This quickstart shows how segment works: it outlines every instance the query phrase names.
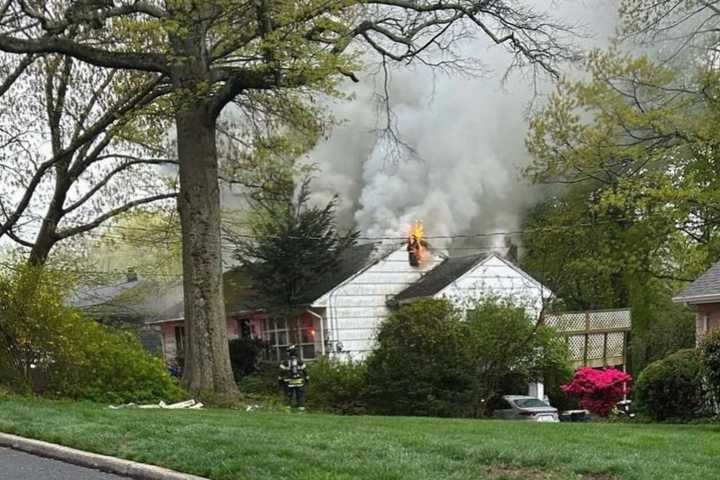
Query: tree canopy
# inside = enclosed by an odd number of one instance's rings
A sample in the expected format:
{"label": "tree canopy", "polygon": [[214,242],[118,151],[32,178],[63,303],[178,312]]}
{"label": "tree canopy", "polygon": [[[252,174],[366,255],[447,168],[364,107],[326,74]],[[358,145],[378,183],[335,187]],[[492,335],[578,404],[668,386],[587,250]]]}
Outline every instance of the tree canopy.
{"label": "tree canopy", "polygon": [[[524,265],[545,280],[573,308],[633,308],[634,358],[638,368],[657,356],[692,343],[690,316],[669,300],[684,283],[695,278],[720,257],[720,168],[718,157],[718,108],[717,95],[720,79],[712,61],[699,61],[689,65],[655,61],[649,56],[631,56],[615,48],[594,52],[586,61],[587,78],[580,80],[563,79],[545,107],[533,116],[527,143],[534,160],[525,173],[535,182],[555,185],[555,193],[528,216],[526,239],[528,247]],[[664,331],[678,342],[661,341],[658,331]]]}

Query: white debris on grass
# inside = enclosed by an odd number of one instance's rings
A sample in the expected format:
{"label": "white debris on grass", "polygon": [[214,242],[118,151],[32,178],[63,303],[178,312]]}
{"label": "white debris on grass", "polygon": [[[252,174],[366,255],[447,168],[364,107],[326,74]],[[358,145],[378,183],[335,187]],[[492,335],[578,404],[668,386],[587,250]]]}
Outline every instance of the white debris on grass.
{"label": "white debris on grass", "polygon": [[149,404],[139,405],[134,403],[130,403],[119,405],[110,405],[109,408],[112,409],[135,408],[148,409],[201,409],[205,405],[192,399],[185,401],[171,404],[167,404],[163,401],[161,401],[157,404]]}

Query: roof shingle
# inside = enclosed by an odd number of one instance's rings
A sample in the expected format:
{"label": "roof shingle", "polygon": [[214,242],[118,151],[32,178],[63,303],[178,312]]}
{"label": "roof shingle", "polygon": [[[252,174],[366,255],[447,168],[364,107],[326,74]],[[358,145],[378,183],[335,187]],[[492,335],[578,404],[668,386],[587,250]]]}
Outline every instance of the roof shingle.
{"label": "roof shingle", "polygon": [[349,278],[359,272],[374,261],[383,252],[379,252],[381,244],[375,243],[368,243],[357,245],[349,248],[339,255],[338,266],[333,271],[323,275],[316,284],[310,286],[298,301],[298,305],[309,304],[318,299]]}
{"label": "roof shingle", "polygon": [[409,300],[415,298],[427,297],[435,295],[467,272],[473,267],[489,256],[488,252],[477,255],[447,258],[440,264],[423,276],[420,280],[401,292],[395,296],[395,301]]}
{"label": "roof shingle", "polygon": [[683,290],[674,298],[678,301],[687,301],[704,297],[709,297],[715,295],[720,296],[720,261],[716,263],[702,275]]}

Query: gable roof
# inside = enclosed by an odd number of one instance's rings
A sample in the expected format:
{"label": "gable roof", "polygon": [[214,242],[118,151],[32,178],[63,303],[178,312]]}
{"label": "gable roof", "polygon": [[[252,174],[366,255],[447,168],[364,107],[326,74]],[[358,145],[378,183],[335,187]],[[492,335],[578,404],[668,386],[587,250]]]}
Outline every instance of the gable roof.
{"label": "gable roof", "polygon": [[447,258],[441,263],[422,277],[419,281],[413,284],[395,296],[395,301],[401,302],[416,298],[427,297],[435,295],[470,270],[475,266],[491,256],[488,252],[475,255],[459,257],[451,257]]}
{"label": "gable roof", "polygon": [[677,296],[673,297],[673,301],[685,303],[703,303],[704,300],[710,303],[720,301],[720,260],[708,270],[678,294]]}
{"label": "gable roof", "polygon": [[324,274],[320,280],[314,285],[307,289],[297,303],[301,305],[310,304],[335,288],[359,272],[372,263],[378,257],[374,254],[380,245],[379,243],[365,243],[367,244],[356,245],[345,250],[338,258],[338,266],[331,272]]}

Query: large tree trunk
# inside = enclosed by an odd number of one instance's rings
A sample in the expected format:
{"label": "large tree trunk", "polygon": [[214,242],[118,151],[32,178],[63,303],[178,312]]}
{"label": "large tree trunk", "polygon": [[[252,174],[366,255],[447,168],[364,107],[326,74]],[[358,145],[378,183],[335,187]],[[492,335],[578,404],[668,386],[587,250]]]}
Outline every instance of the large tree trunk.
{"label": "large tree trunk", "polygon": [[184,381],[191,392],[202,395],[234,395],[237,391],[230,363],[222,287],[221,233],[220,226],[220,199],[215,131],[215,117],[211,114],[208,99],[184,101],[176,115],[180,184],[180,191],[178,199],[182,229],[185,329],[187,337]]}
{"label": "large tree trunk", "polygon": [[57,242],[55,236],[56,228],[56,224],[53,219],[51,219],[46,216],[43,220],[43,223],[29,254],[28,263],[30,265],[39,267],[45,265],[52,249]]}

